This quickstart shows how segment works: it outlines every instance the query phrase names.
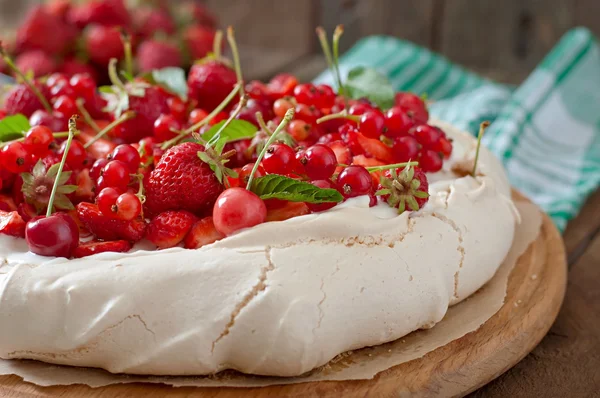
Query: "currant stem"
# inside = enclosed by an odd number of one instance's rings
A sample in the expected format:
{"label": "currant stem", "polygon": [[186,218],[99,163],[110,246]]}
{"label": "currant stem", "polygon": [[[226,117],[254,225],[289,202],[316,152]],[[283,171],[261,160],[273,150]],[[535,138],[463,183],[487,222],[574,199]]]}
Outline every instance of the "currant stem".
{"label": "currant stem", "polygon": [[46,111],[51,115],[53,111],[52,108],[46,99],[40,91],[31,80],[24,75],[14,63],[12,59],[6,52],[0,41],[0,55],[5,62],[13,71],[35,95],[38,99]]}
{"label": "currant stem", "polygon": [[220,60],[221,56],[221,52],[223,35],[223,31],[221,30],[217,30],[214,37],[213,42],[213,53],[214,57],[218,60]]}
{"label": "currant stem", "polygon": [[289,123],[293,118],[295,113],[294,108],[289,108],[286,112],[283,119],[269,138],[265,144],[264,148],[258,156],[255,162],[252,170],[249,176],[248,181],[246,188],[248,190],[250,190],[255,175],[261,162],[270,146],[275,140],[277,136]]}
{"label": "currant stem", "polygon": [[244,96],[243,79],[240,61],[239,53],[237,45],[235,38],[233,27],[229,26],[227,30],[227,38],[229,45],[230,45],[234,63],[234,67],[238,83],[240,86],[240,96]]}
{"label": "currant stem", "polygon": [[415,161],[413,162],[406,162],[393,164],[378,166],[365,167],[365,169],[371,173],[371,172],[387,170],[401,168],[412,166],[418,166],[419,162]]}
{"label": "currant stem", "polygon": [[234,119],[240,114],[242,110],[245,106],[248,100],[248,95],[243,95],[240,100],[236,108],[215,134],[212,138],[208,141],[207,146],[213,147],[219,140],[221,134]]}
{"label": "currant stem", "polygon": [[129,76],[133,76],[133,61],[132,50],[131,37],[128,32],[121,28],[121,39],[123,43],[124,51],[125,69]]}
{"label": "currant stem", "polygon": [[68,126],[68,137],[65,146],[62,158],[60,163],[58,169],[48,203],[48,209],[47,207],[46,218],[52,215],[53,204],[59,183],[70,148],[73,138],[75,135],[77,130],[76,126],[78,115],[74,115],[69,119]]}
{"label": "currant stem", "polygon": [[339,68],[339,43],[340,39],[344,32],[343,25],[337,25],[334,31],[333,38],[333,61],[335,76],[337,80],[338,89],[338,93],[344,97],[344,88],[342,83],[341,74]]}
{"label": "currant stem", "polygon": [[316,32],[323,52],[325,56],[328,66],[335,78],[335,69],[332,55],[330,47],[327,39],[325,30],[320,26],[316,28]]}
{"label": "currant stem", "polygon": [[476,172],[479,155],[481,145],[481,141],[485,131],[490,124],[490,122],[489,121],[485,121],[480,124],[480,127],[477,139],[477,144],[475,158],[472,173],[471,172],[472,177],[476,177]]}
{"label": "currant stem", "polygon": [[360,116],[356,115],[349,115],[345,110],[341,112],[324,116],[316,120],[316,123],[319,124],[325,122],[329,120],[337,119],[341,118],[350,120],[359,123],[360,121]]}
{"label": "currant stem", "polygon": [[111,130],[120,124],[132,118],[136,115],[134,111],[128,111],[123,113],[120,117],[108,125],[103,129],[84,145],[84,148],[88,149],[87,148],[107,134]]}
{"label": "currant stem", "polygon": [[86,123],[87,124],[98,134],[101,130],[97,124],[86,109],[84,105],[84,99],[79,97],[76,101],[76,105],[81,115]]}
{"label": "currant stem", "polygon": [[270,136],[274,133],[273,132],[266,124],[263,117],[261,112],[256,112],[255,115],[260,128],[268,135]]}

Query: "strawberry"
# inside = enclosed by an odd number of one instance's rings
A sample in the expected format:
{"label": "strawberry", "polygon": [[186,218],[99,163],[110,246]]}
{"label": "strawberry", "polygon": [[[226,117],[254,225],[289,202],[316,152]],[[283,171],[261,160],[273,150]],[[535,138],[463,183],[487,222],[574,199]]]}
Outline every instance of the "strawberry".
{"label": "strawberry", "polygon": [[102,67],[106,67],[112,57],[119,59],[123,57],[124,53],[124,48],[121,38],[121,34],[117,28],[94,24],[87,27],[84,33],[85,47],[89,56],[90,60]]}
{"label": "strawberry", "polygon": [[198,218],[188,211],[166,211],[158,215],[152,219],[148,227],[147,239],[154,244],[160,249],[170,248],[175,246],[182,242]]}
{"label": "strawberry", "polygon": [[138,47],[137,56],[137,62],[139,70],[143,72],[150,71],[156,69],[161,69],[166,67],[177,66],[181,64],[181,54],[179,48],[176,46],[166,42],[157,40],[146,40]]}
{"label": "strawberry", "polygon": [[129,109],[135,112],[136,116],[117,126],[113,131],[113,135],[121,139],[127,143],[133,143],[153,134],[153,130],[154,122],[160,115],[169,113],[168,99],[169,95],[166,91],[159,87],[151,86],[144,89],[144,97],[129,95]]}
{"label": "strawberry", "polygon": [[72,195],[74,202],[92,201],[94,197],[94,187],[95,185],[91,178],[89,173],[89,169],[84,169],[78,173],[76,179],[77,189]]}
{"label": "strawberry", "polygon": [[10,235],[11,236],[25,238],[25,229],[26,223],[17,211],[5,212],[7,211],[0,211],[0,234]]}
{"label": "strawberry", "polygon": [[378,139],[369,138],[360,133],[356,135],[356,137],[358,142],[366,153],[388,164],[393,163],[394,159],[394,156],[391,148],[386,145]]}
{"label": "strawberry", "polygon": [[11,196],[3,194],[0,194],[0,211],[3,211],[8,212],[17,210],[17,206]]}
{"label": "strawberry", "polygon": [[23,202],[18,205],[17,211],[26,223],[27,222],[33,218],[38,216],[37,212],[34,206],[28,203]]}
{"label": "strawberry", "polygon": [[22,73],[32,72],[35,77],[43,76],[52,73],[56,67],[55,61],[51,57],[41,50],[32,50],[21,53],[15,60],[16,65]]}
{"label": "strawberry", "polygon": [[118,240],[114,241],[91,241],[80,244],[74,251],[73,257],[80,258],[100,253],[107,252],[126,252],[130,250],[132,246],[130,242],[123,240]]}
{"label": "strawberry", "polygon": [[214,109],[222,102],[233,89],[237,81],[235,71],[222,63],[215,60],[193,65],[190,70],[188,78],[189,96],[198,102],[198,107],[204,109]]}
{"label": "strawberry", "polygon": [[38,5],[31,8],[26,17],[24,22],[20,25],[17,31],[16,44],[19,52],[37,49],[41,50],[48,54],[57,55],[65,52],[74,37],[70,28],[56,16],[51,14],[42,5]]}
{"label": "strawberry", "polygon": [[[357,165],[365,167],[382,166],[386,164],[386,163],[380,161],[374,158],[369,158],[364,155],[358,155],[353,157],[352,162],[353,165]],[[379,183],[379,179],[384,174],[380,171],[375,171],[370,173],[375,185]]]}
{"label": "strawberry", "polygon": [[186,210],[195,214],[201,215],[210,211],[216,199],[223,189],[210,167],[198,157],[198,152],[204,151],[204,147],[198,143],[186,142],[173,147],[166,151],[151,173],[145,186],[146,190],[146,201],[145,206],[150,213],[156,214],[169,210]]}
{"label": "strawberry", "polygon": [[215,31],[211,29],[198,25],[191,25],[186,28],[182,34],[184,43],[190,56],[191,60],[198,60],[204,58],[207,54],[213,50],[213,46]]}
{"label": "strawberry", "polygon": [[131,242],[136,242],[140,240],[144,237],[146,230],[146,224],[143,220],[135,219],[130,221],[126,221],[110,218],[102,214],[97,205],[91,203],[83,202],[76,206],[78,216],[82,224],[93,234],[99,239],[106,240],[117,240],[122,239]]}
{"label": "strawberry", "polygon": [[[20,84],[13,87],[8,93],[5,99],[4,108],[8,115],[12,115],[20,113],[28,117],[29,117],[37,110],[43,109],[43,106],[39,100],[30,88],[23,84]],[[40,82],[35,82],[36,87],[40,90],[45,97],[48,98],[49,94],[46,86],[39,83]]]}
{"label": "strawberry", "polygon": [[197,221],[186,236],[184,240],[185,249],[197,249],[201,247],[215,242],[225,237],[225,236],[216,230],[212,217],[206,217]]}
{"label": "strawberry", "polygon": [[69,10],[71,6],[71,0],[52,0],[46,4],[46,9],[48,13],[58,18],[62,21],[64,21]]}
{"label": "strawberry", "polygon": [[129,12],[126,7],[123,0],[92,0],[72,7],[67,14],[67,19],[71,24],[75,24],[78,28],[82,29],[86,26],[93,23],[109,26],[127,26],[130,22],[130,17]]}
{"label": "strawberry", "polygon": [[[351,164],[352,160],[352,154],[350,150],[343,142],[339,141],[335,141],[327,144],[333,151],[336,156],[337,164],[343,164],[347,165]],[[342,167],[342,166],[336,168],[338,174]]]}
{"label": "strawberry", "polygon": [[137,9],[135,14],[133,16],[136,20],[134,24],[137,28],[137,32],[141,35],[142,38],[152,38],[156,32],[162,32],[168,35],[171,35],[175,33],[176,29],[175,23],[173,19],[166,10],[148,7],[148,8]]}
{"label": "strawberry", "polygon": [[[88,147],[87,150],[93,157],[97,159],[104,158],[113,151],[116,146],[115,142],[102,138],[96,140],[93,144]],[[94,138],[96,134],[88,131],[90,129],[85,129],[80,132],[77,138],[84,144]]]}
{"label": "strawberry", "polygon": [[284,206],[272,209],[268,209],[266,221],[283,221],[295,217],[311,213],[308,207],[304,202],[288,202]]}
{"label": "strawberry", "polygon": [[412,167],[408,166],[403,169],[396,169],[386,170],[378,188],[377,194],[392,207],[398,208],[398,212],[401,213],[407,210],[417,211],[423,207],[427,202],[429,198],[427,177],[424,171],[418,167]]}

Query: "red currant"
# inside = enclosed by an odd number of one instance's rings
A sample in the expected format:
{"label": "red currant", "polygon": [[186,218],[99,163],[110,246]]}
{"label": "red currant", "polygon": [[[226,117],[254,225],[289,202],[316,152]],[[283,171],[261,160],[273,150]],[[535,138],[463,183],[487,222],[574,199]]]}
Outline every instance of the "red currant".
{"label": "red currant", "polygon": [[412,133],[416,139],[424,148],[429,149],[433,149],[436,144],[441,137],[440,131],[433,127],[429,125],[422,125],[415,127],[412,131]]}
{"label": "red currant", "polygon": [[116,218],[117,209],[116,204],[117,199],[120,195],[120,193],[116,188],[108,187],[101,190],[96,197],[96,203],[100,211],[107,217]]}
{"label": "red currant", "polygon": [[142,204],[139,198],[134,194],[130,192],[127,192],[122,194],[117,198],[116,202],[117,212],[116,217],[122,220],[130,221],[138,217],[141,213],[142,208]]}
{"label": "red currant", "polygon": [[188,124],[190,125],[194,125],[205,119],[208,115],[208,113],[202,109],[198,108],[196,108],[191,111],[188,118]]}
{"label": "red currant", "polygon": [[336,156],[332,149],[322,144],[316,144],[306,150],[300,159],[300,162],[304,167],[305,172],[308,177],[313,180],[322,180],[330,178],[333,174],[337,166],[337,161]]}
{"label": "red currant", "polygon": [[[72,169],[77,170],[82,168],[86,164],[87,158],[87,153],[85,149],[83,144],[79,141],[73,140],[69,149],[66,159],[66,164]],[[67,142],[68,141],[64,141],[59,149],[58,154],[62,156]]]}
{"label": "red currant", "polygon": [[90,75],[86,74],[76,74],[71,77],[69,82],[78,97],[87,98],[91,98],[95,95],[96,85],[95,81]]}
{"label": "red currant", "polygon": [[299,119],[311,124],[315,124],[317,119],[324,115],[322,113],[316,106],[310,105],[300,103],[295,106],[295,119]]}
{"label": "red currant", "polygon": [[[306,203],[307,207],[313,212],[319,212],[331,209],[338,204],[335,201],[330,203],[322,203],[318,204],[310,203]],[[311,182],[311,184],[324,189],[334,188],[333,184],[328,180],[316,180]]]}
{"label": "red currant", "polygon": [[62,95],[57,97],[53,105],[53,109],[58,112],[62,113],[64,115],[68,115],[70,116],[78,113],[78,110],[74,100],[68,96]]}
{"label": "red currant", "polygon": [[367,111],[361,115],[359,128],[361,133],[366,136],[370,138],[378,139],[385,131],[385,119],[381,111],[377,110],[371,110]]}
{"label": "red currant", "polygon": [[46,85],[49,89],[50,88],[59,84],[64,84],[68,83],[68,79],[67,76],[61,73],[51,73],[53,74],[49,75],[46,81]]}
{"label": "red currant", "polygon": [[218,231],[227,236],[242,229],[252,227],[266,221],[267,209],[265,203],[254,193],[243,188],[237,187],[227,189],[220,194],[215,203],[213,210],[213,219],[215,227]]}
{"label": "red currant", "polygon": [[169,97],[167,100],[167,104],[169,108],[171,114],[176,118],[181,121],[185,121],[187,116],[187,107],[185,103],[178,97]]}
{"label": "red currant", "polygon": [[293,94],[294,90],[298,83],[296,77],[290,74],[286,73],[276,75],[267,85],[272,101],[285,96],[290,96]]}
{"label": "red currant", "polygon": [[289,109],[294,107],[294,105],[292,101],[288,98],[280,98],[275,101],[273,105],[273,110],[275,115],[279,117],[283,118],[285,114]]}
{"label": "red currant", "polygon": [[105,166],[102,172],[101,179],[103,179],[103,187],[113,187],[117,189],[122,192],[126,190],[130,180],[129,166],[125,163],[121,161],[117,160],[112,160]]}
{"label": "red currant", "polygon": [[412,160],[416,160],[418,156],[420,148],[419,144],[415,138],[411,136],[404,136],[397,138],[394,142],[392,149],[396,162],[406,162]]}
{"label": "red currant", "polygon": [[118,160],[123,162],[128,165],[130,173],[136,173],[140,165],[141,158],[139,152],[131,145],[125,144],[121,144],[116,147],[110,155],[110,159],[114,160]]}
{"label": "red currant", "polygon": [[77,96],[74,89],[70,86],[69,82],[65,79],[64,81],[60,81],[58,82],[50,88],[50,93],[52,98],[56,98],[60,96],[64,95],[70,98],[76,98]]}
{"label": "red currant", "polygon": [[425,103],[423,99],[416,95],[412,93],[402,92],[398,92],[395,97],[395,105],[398,106],[408,112],[413,118],[416,122],[421,123],[427,123],[429,118],[429,114]]}
{"label": "red currant", "polygon": [[173,138],[178,134],[172,130],[178,131],[182,129],[182,125],[180,121],[173,116],[174,115],[161,114],[154,123],[154,136],[158,142],[163,142]]}
{"label": "red currant", "polygon": [[12,142],[12,143],[5,145],[0,153],[0,162],[4,168],[12,173],[18,174],[29,170],[31,155],[23,143],[19,142]]}
{"label": "red currant", "polygon": [[356,103],[352,105],[351,105],[348,111],[349,114],[352,115],[359,116],[364,114],[365,112],[373,110],[373,107],[367,104],[363,103]]}
{"label": "red currant", "polygon": [[349,198],[368,194],[372,191],[373,185],[373,180],[369,172],[364,167],[352,165],[343,169],[340,173],[337,180],[337,189],[341,192],[344,197]]}
{"label": "red currant", "polygon": [[299,164],[296,158],[295,152],[289,145],[278,143],[272,145],[268,148],[262,161],[262,165],[267,173],[272,174],[276,174],[287,175],[296,172],[298,169]]}
{"label": "red currant", "polygon": [[432,150],[426,150],[421,153],[419,160],[419,166],[423,171],[428,172],[436,172],[442,169],[443,163],[443,154],[441,157],[440,153],[436,152]]}
{"label": "red currant", "polygon": [[90,176],[93,180],[97,180],[102,174],[102,171],[105,166],[109,163],[109,159],[97,159],[93,164],[90,170]]}
{"label": "red currant", "polygon": [[311,83],[303,83],[305,84],[300,84],[295,87],[293,91],[295,97],[298,103],[303,104],[312,105],[316,105],[315,101],[318,95],[316,87]]}
{"label": "red currant", "polygon": [[[246,185],[248,181],[251,172],[255,164],[256,163],[249,163],[242,167],[238,173],[238,177],[243,184]],[[259,165],[255,174],[255,178],[262,177],[266,175],[266,173],[263,166]]]}
{"label": "red currant", "polygon": [[341,140],[341,135],[338,133],[329,133],[322,136],[318,139],[317,143],[326,144]]}
{"label": "red currant", "polygon": [[26,133],[25,138],[23,143],[28,151],[32,153],[38,157],[43,157],[47,152],[48,154],[50,144],[54,141],[53,133],[48,127],[44,126],[34,126]]}
{"label": "red currant", "polygon": [[336,95],[333,89],[328,85],[324,84],[316,85],[316,89],[318,94],[316,106],[321,109],[328,109],[332,108],[335,104],[336,99]]}
{"label": "red currant", "polygon": [[452,152],[453,147],[452,143],[449,139],[445,137],[441,137],[436,144],[433,149],[438,152],[442,154],[445,158],[449,158]]}
{"label": "red currant", "polygon": [[385,117],[385,123],[387,128],[386,135],[392,137],[396,137],[400,136],[407,135],[410,129],[415,126],[415,122],[402,108],[398,107],[393,107],[387,111]]}
{"label": "red currant", "polygon": [[310,136],[311,125],[302,120],[296,119],[292,120],[288,126],[288,132],[297,142],[306,140]]}

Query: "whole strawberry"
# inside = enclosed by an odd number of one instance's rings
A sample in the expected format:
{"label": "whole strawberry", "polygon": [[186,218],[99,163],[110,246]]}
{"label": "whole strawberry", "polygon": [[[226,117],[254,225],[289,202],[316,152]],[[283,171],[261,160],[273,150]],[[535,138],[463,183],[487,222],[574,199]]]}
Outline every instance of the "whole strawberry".
{"label": "whole strawberry", "polygon": [[85,43],[85,47],[89,56],[92,61],[100,66],[105,67],[107,66],[111,58],[115,58],[119,59],[123,57],[124,53],[124,48],[121,38],[121,34],[117,28],[104,26],[102,25],[94,24],[87,27],[84,33]]}
{"label": "whole strawberry", "polygon": [[222,102],[233,89],[237,81],[237,79],[235,71],[220,61],[213,60],[196,64],[191,67],[188,78],[189,96],[197,101],[199,108],[212,110]]}
{"label": "whole strawberry", "polygon": [[156,32],[162,32],[168,35],[174,34],[176,30],[175,22],[167,10],[159,8],[146,7],[148,8],[139,8],[134,15],[134,24],[139,35],[143,38],[150,38],[154,36]]}
{"label": "whole strawberry", "polygon": [[109,26],[127,26],[130,22],[130,16],[128,11],[124,4],[124,0],[92,0],[72,7],[67,14],[67,20],[81,29],[90,24],[94,23]]}
{"label": "whole strawberry", "polygon": [[56,16],[50,13],[42,6],[38,5],[31,8],[24,21],[17,30],[16,45],[19,51],[38,49],[53,55],[63,53],[69,46],[73,38],[71,28]]}
{"label": "whole strawberry", "polygon": [[423,170],[417,167],[408,166],[402,170],[398,169],[387,170],[381,178],[377,194],[392,207],[398,208],[398,212],[402,213],[406,210],[418,211],[426,204],[429,198],[427,177]]}
{"label": "whole strawberry", "polygon": [[150,175],[146,184],[146,199],[145,208],[152,214],[157,214],[169,210],[186,210],[197,215],[203,215],[209,213],[215,201],[224,188],[208,165],[199,158],[198,152],[204,151],[204,147],[197,143],[188,142],[173,147],[166,151]]}
{"label": "whole strawberry", "polygon": [[[32,115],[37,110],[43,109],[43,105],[30,88],[23,84],[20,84],[13,87],[8,93],[5,98],[4,105],[4,109],[8,115],[12,115],[20,113],[28,117]],[[36,87],[41,91],[43,95],[47,98],[49,97],[48,89],[45,85],[35,82]]]}
{"label": "whole strawberry", "polygon": [[196,60],[204,58],[209,52],[213,51],[213,47],[215,35],[214,29],[205,27],[200,25],[190,25],[182,33],[183,41],[192,60]]}
{"label": "whole strawberry", "polygon": [[150,71],[156,69],[161,69],[166,67],[177,66],[181,64],[181,53],[178,47],[165,41],[153,40],[147,40],[138,47],[137,56],[137,64],[140,71],[143,72]]}
{"label": "whole strawberry", "polygon": [[32,72],[34,77],[38,77],[50,74],[56,69],[56,63],[52,57],[41,50],[31,50],[22,53],[16,58],[15,63],[20,70],[25,73]]}

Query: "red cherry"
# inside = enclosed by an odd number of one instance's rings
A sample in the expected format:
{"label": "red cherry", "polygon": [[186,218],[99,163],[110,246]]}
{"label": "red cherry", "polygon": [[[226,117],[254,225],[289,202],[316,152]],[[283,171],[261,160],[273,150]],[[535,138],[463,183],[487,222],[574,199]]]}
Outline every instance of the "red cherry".
{"label": "red cherry", "polygon": [[178,97],[169,97],[167,100],[167,104],[169,108],[171,114],[176,118],[181,121],[185,121],[187,116],[187,107],[185,103]]}
{"label": "red cherry", "polygon": [[387,111],[385,117],[385,123],[387,128],[386,135],[390,137],[396,137],[400,136],[407,135],[410,129],[415,126],[414,120],[408,115],[406,111],[399,107],[393,107]]}
{"label": "red cherry", "polygon": [[416,139],[424,148],[429,149],[433,149],[436,144],[441,137],[440,131],[433,127],[429,125],[421,125],[414,128],[412,132]]}
{"label": "red cherry", "polygon": [[107,217],[116,218],[117,209],[116,202],[119,196],[120,196],[120,192],[114,188],[110,187],[102,189],[96,197],[96,203],[100,211]]}
{"label": "red cherry", "polygon": [[116,147],[110,155],[110,159],[115,160],[121,161],[128,165],[130,173],[136,173],[140,165],[141,160],[139,152],[131,145],[127,144],[121,144]]}
{"label": "red cherry", "polygon": [[129,170],[129,166],[125,163],[121,161],[117,160],[112,160],[105,166],[102,172],[102,175],[99,179],[98,185],[100,189],[100,179],[103,179],[103,187],[113,187],[121,191],[125,191],[130,180]]}
{"label": "red cherry", "polygon": [[215,227],[218,231],[227,236],[244,228],[252,227],[266,221],[267,209],[264,202],[255,194],[243,188],[236,187],[227,189],[220,194],[215,203],[213,210],[213,219]]}
{"label": "red cherry", "polygon": [[419,144],[415,138],[411,136],[404,136],[397,138],[394,142],[392,149],[396,162],[406,162],[410,160],[416,160],[418,156],[420,148]]}
{"label": "red cherry", "polygon": [[436,152],[432,150],[426,150],[421,153],[419,160],[419,166],[423,171],[428,172],[436,172],[442,169],[443,163],[443,159],[440,153]]}
{"label": "red cherry", "polygon": [[384,133],[385,125],[385,119],[381,111],[377,110],[371,110],[362,114],[360,120],[360,124],[359,128],[361,133],[366,136],[370,138],[378,139],[380,135]]}
{"label": "red cherry", "polygon": [[0,163],[4,168],[12,173],[18,174],[29,170],[31,155],[23,143],[19,142],[12,142],[12,143],[5,145],[0,153]]}
{"label": "red cherry", "polygon": [[340,173],[337,180],[337,189],[341,192],[344,197],[349,198],[369,194],[372,190],[373,180],[369,172],[364,167],[352,165],[343,169]]}
{"label": "red cherry", "polygon": [[362,115],[367,112],[373,110],[373,107],[367,104],[363,103],[356,103],[352,105],[351,105],[348,111],[349,114],[352,115],[358,116]]}
{"label": "red cherry", "polygon": [[273,144],[268,148],[262,161],[262,165],[267,173],[272,174],[288,175],[298,170],[299,164],[297,160],[295,151],[289,146],[285,144]]}
{"label": "red cherry", "polygon": [[[331,209],[338,204],[335,201],[330,203],[324,203],[318,204],[310,203],[306,203],[307,207],[313,212],[319,212]],[[328,180],[314,180],[316,181],[311,181],[311,185],[312,184],[320,188],[324,188],[325,189],[330,188],[334,188],[332,182]]]}
{"label": "red cherry", "polygon": [[93,180],[97,180],[102,174],[102,171],[105,166],[109,163],[109,159],[97,159],[93,164],[90,170],[90,176]]}
{"label": "red cherry", "polygon": [[42,157],[48,153],[50,144],[54,141],[53,133],[48,127],[44,126],[34,126],[26,133],[25,138],[23,143],[28,151],[38,157]]}
{"label": "red cherry", "polygon": [[163,142],[173,138],[178,134],[172,130],[178,131],[182,129],[182,123],[172,115],[161,114],[154,123],[154,136],[158,142]]}
{"label": "red cherry", "polygon": [[70,85],[76,93],[78,97],[87,98],[91,98],[95,95],[96,85],[95,81],[90,75],[86,74],[76,74],[71,77],[69,81]]}
{"label": "red cherry", "polygon": [[310,136],[311,125],[302,120],[296,119],[297,120],[292,120],[288,126],[288,132],[297,142],[306,140]]}
{"label": "red cherry", "polygon": [[330,178],[336,170],[337,164],[336,156],[332,149],[322,144],[316,144],[306,150],[300,159],[300,163],[304,166],[305,173],[310,179],[317,180],[324,180]]}
{"label": "red cherry", "polygon": [[[84,167],[87,162],[87,153],[85,149],[83,144],[79,141],[73,140],[69,149],[66,159],[66,164],[72,169],[78,170]],[[62,156],[66,145],[67,141],[63,141],[59,150],[58,154]]]}
{"label": "red cherry", "polygon": [[67,215],[63,213],[56,213],[47,217],[42,216],[34,218],[27,223],[25,231],[25,237],[30,251],[36,254],[44,256],[65,257],[70,258],[79,242],[79,231],[73,220]]}

